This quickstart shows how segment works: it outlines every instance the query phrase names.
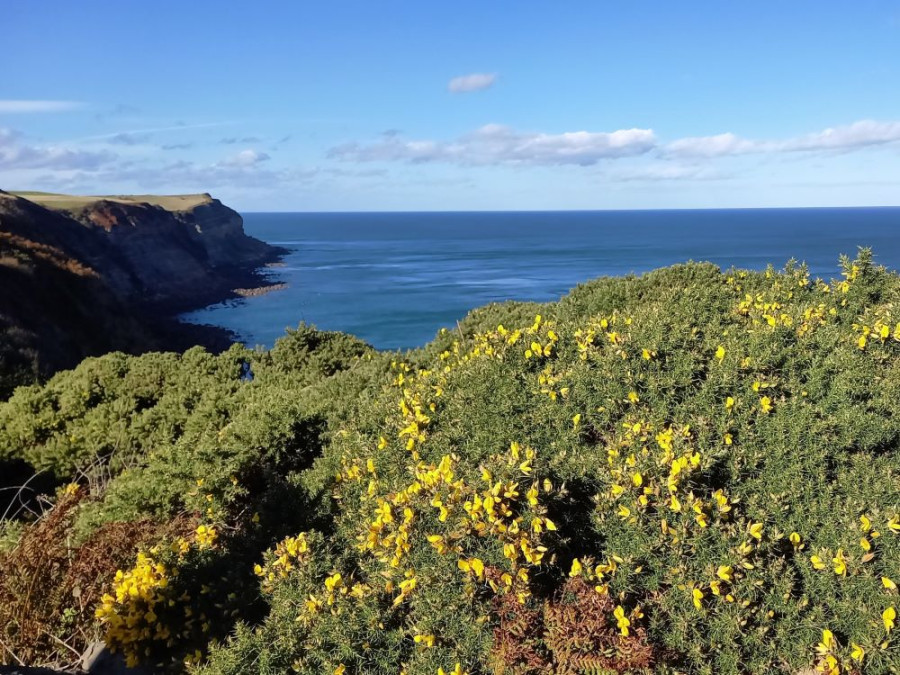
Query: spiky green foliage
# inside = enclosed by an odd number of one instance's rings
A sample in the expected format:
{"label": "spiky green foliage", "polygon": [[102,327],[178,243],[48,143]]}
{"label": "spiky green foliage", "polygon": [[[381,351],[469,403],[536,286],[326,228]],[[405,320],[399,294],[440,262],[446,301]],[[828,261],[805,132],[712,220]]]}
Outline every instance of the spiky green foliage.
{"label": "spiky green foliage", "polygon": [[[894,624],[900,578],[899,422],[895,412],[900,386],[900,278],[876,266],[867,252],[842,263],[842,280],[811,280],[802,265],[750,273],[691,263],[637,277],[602,279],[579,286],[559,302],[542,306],[514,303],[484,307],[419,351],[381,355],[346,337],[300,328],[267,354],[235,349],[223,355],[106,357],[120,375],[103,379],[104,359],[91,361],[40,388],[21,390],[0,411],[13,453],[62,476],[112,474],[81,507],[75,526],[82,538],[107,521],[165,520],[186,512],[218,535],[203,551],[209,569],[240,568],[229,584],[259,597],[229,619],[237,622],[229,640],[205,643],[195,632],[164,650],[148,635],[154,658],[188,659],[202,673],[410,673],[600,672],[642,667],[661,673],[797,672],[816,665],[827,672],[890,673],[900,667]],[[118,382],[154,364],[166,371],[149,407]],[[86,382],[103,382],[89,405],[77,402]],[[103,428],[124,441],[111,449]],[[186,569],[183,579],[204,579]]]}

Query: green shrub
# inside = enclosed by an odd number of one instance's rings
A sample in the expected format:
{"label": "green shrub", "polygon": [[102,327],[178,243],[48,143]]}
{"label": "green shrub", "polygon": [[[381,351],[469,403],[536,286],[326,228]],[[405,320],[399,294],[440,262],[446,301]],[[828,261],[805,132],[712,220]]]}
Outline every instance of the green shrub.
{"label": "green shrub", "polygon": [[[354,339],[301,326],[266,353],[236,349],[221,358],[194,354],[194,366],[161,382],[155,404],[138,412],[132,395],[102,379],[100,402],[80,410],[71,395],[99,368],[97,359],[41,388],[19,391],[0,413],[14,437],[30,439],[21,457],[62,474],[111,452],[96,439],[67,454],[59,438],[86,425],[123,430],[129,461],[78,514],[87,534],[109,521],[165,520],[189,512],[223,533],[214,560],[230,568],[244,606],[230,638],[201,645],[196,672],[477,674],[625,672],[636,669],[661,673],[857,672],[886,674],[900,668],[894,635],[900,577],[900,418],[894,413],[900,390],[900,278],[875,265],[864,250],[855,261],[843,260],[841,281],[812,280],[802,265],[755,273],[687,263],[636,277],[592,280],[551,304],[508,303],[481,308],[423,348],[403,354],[377,353]],[[145,365],[112,356],[102,367],[127,373]],[[203,392],[191,398],[192,382],[205,377]],[[188,643],[171,653],[179,664]]]}

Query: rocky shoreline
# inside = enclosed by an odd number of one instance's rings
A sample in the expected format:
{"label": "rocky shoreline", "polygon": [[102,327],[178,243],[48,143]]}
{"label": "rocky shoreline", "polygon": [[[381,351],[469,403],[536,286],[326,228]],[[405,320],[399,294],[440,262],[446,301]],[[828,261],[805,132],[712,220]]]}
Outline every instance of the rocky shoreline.
{"label": "rocky shoreline", "polygon": [[233,289],[233,292],[240,296],[245,298],[262,296],[269,293],[287,288],[287,283],[275,283],[265,286],[261,286],[250,288],[237,288]]}

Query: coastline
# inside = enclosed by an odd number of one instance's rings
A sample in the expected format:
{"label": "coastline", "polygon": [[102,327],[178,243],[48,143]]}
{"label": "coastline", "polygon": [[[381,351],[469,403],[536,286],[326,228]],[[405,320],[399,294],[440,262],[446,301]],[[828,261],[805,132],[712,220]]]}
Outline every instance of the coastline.
{"label": "coastline", "polygon": [[233,344],[242,342],[240,335],[232,329],[210,323],[184,320],[185,315],[231,300],[259,297],[288,287],[288,283],[272,280],[263,272],[267,269],[283,266],[282,257],[288,253],[286,248],[272,246],[273,251],[271,259],[248,268],[236,267],[228,270],[224,285],[199,292],[192,298],[177,302],[161,303],[147,310],[169,326],[170,348],[175,351],[183,351],[193,346],[201,346],[215,354],[226,350]]}

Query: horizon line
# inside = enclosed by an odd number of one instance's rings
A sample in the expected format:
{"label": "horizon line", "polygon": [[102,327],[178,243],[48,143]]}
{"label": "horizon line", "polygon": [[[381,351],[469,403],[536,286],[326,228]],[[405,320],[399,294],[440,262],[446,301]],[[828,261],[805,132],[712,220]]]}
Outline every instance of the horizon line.
{"label": "horizon line", "polygon": [[410,209],[400,210],[385,209],[367,210],[270,210],[234,209],[244,213],[271,214],[403,214],[465,214],[488,213],[612,213],[633,212],[714,211],[808,210],[894,209],[900,209],[900,204],[892,205],[853,205],[831,206],[759,206],[737,207],[671,207],[579,209],[436,209],[414,210]]}

